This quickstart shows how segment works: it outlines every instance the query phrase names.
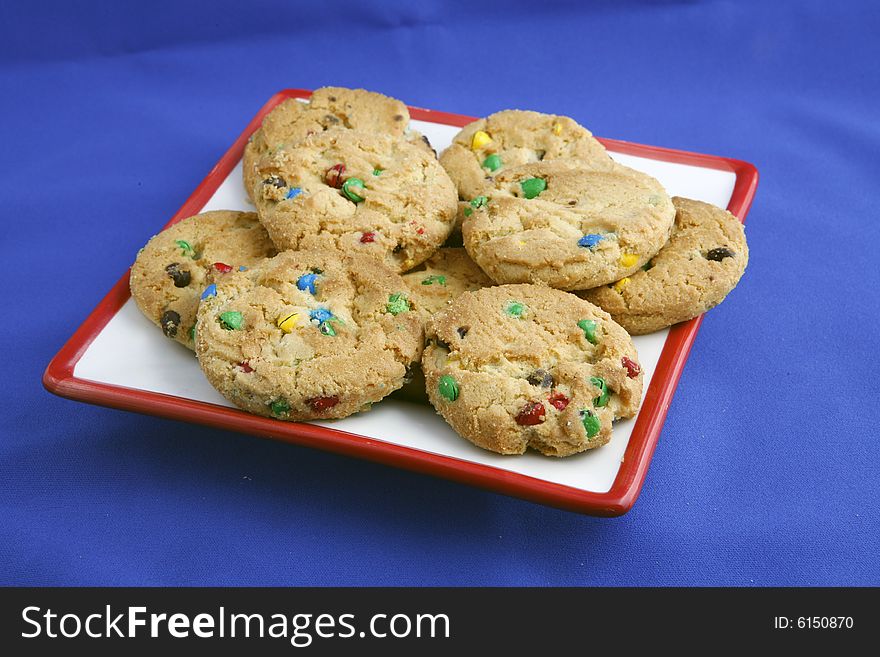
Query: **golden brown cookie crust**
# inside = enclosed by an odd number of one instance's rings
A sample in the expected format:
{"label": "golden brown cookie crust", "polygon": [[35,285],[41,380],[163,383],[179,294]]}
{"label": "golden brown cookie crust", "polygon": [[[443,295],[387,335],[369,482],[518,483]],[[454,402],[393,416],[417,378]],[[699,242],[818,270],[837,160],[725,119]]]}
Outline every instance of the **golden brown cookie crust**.
{"label": "golden brown cookie crust", "polygon": [[[558,161],[520,166],[506,170],[482,189],[481,196],[487,200],[462,223],[464,243],[470,255],[489,276],[499,283],[536,283],[567,290],[585,289],[611,282],[638,271],[667,241],[675,215],[671,201],[658,181],[647,175],[620,165],[600,170],[581,165]],[[527,198],[525,186],[535,180],[544,181],[546,188],[532,198]]]}
{"label": "golden brown cookie crust", "polygon": [[[335,248],[376,258],[398,272],[407,271],[425,260],[443,244],[453,228],[457,205],[454,187],[445,171],[427,150],[400,137],[345,130],[331,130],[308,138],[295,147],[282,147],[265,156],[258,165],[259,177],[254,196],[260,218],[279,249]],[[338,178],[333,167],[345,167]],[[350,187],[357,179],[363,185]]]}
{"label": "golden brown cookie crust", "polygon": [[670,241],[651,259],[648,270],[641,270],[616,283],[577,293],[583,298],[601,307],[633,335],[649,333],[695,317],[719,304],[737,284],[746,269],[749,254],[743,225],[734,215],[714,205],[675,196],[672,200],[677,211]]}
{"label": "golden brown cookie crust", "polygon": [[138,255],[130,273],[130,285],[132,296],[142,313],[164,331],[165,335],[181,343],[190,349],[194,348],[191,334],[200,297],[206,286],[215,279],[224,276],[228,265],[231,271],[243,266],[248,267],[277,252],[254,212],[212,211],[183,219],[152,238]]}
{"label": "golden brown cookie crust", "polygon": [[[566,456],[604,445],[610,440],[613,418],[635,416],[641,400],[642,382],[636,351],[628,334],[601,309],[569,293],[532,285],[501,285],[463,294],[430,320],[426,328],[426,346],[422,360],[430,402],[458,433],[480,447],[503,454],[520,454],[530,447],[546,455]],[[624,358],[637,367],[628,370]]]}
{"label": "golden brown cookie crust", "polygon": [[371,91],[338,87],[324,87],[315,90],[306,102],[295,99],[288,99],[280,103],[267,114],[260,127],[254,132],[245,148],[242,165],[245,190],[250,198],[257,179],[256,167],[260,158],[271,149],[286,143],[294,144],[311,135],[335,128],[342,128],[397,135],[403,135],[407,129],[410,118],[407,107],[399,100]]}
{"label": "golden brown cookie crust", "polygon": [[463,293],[494,285],[493,281],[477,266],[463,247],[445,247],[438,250],[435,254],[416,269],[406,273],[403,278],[428,315],[438,312]]}
{"label": "golden brown cookie crust", "polygon": [[[595,139],[590,131],[568,117],[523,110],[505,110],[466,125],[454,138],[453,143],[440,155],[440,160],[457,186],[461,200],[469,201],[479,194],[487,179],[500,174],[508,168],[541,161],[548,162],[556,160],[577,160],[589,163],[595,168],[611,167],[613,163],[602,144]],[[489,156],[497,157],[497,168],[483,166]],[[474,136],[481,132],[475,143]]]}
{"label": "golden brown cookie crust", "polygon": [[284,252],[249,271],[232,274],[218,282],[216,295],[202,301],[198,313],[196,352],[201,366],[211,384],[234,404],[252,413],[287,420],[338,418],[363,410],[403,385],[408,367],[418,359],[422,348],[422,321],[401,278],[375,259],[327,250]]}

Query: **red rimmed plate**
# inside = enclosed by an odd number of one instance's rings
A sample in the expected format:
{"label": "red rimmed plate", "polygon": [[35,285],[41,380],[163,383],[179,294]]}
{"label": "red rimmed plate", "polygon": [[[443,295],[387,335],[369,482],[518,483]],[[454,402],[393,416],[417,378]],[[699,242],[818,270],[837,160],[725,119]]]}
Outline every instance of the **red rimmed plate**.
{"label": "red rimmed plate", "polygon": [[[457,436],[429,405],[388,398],[367,413],[329,422],[288,423],[245,413],[230,406],[204,379],[192,353],[168,339],[141,315],[130,298],[127,271],[51,361],[43,377],[44,386],[53,393],[76,400],[247,433],[355,456],[446,478],[573,511],[606,516],[622,515],[632,507],[644,481],[671,399],[701,322],[701,317],[660,332],[634,338],[645,374],[646,393],[637,418],[616,423],[612,441],[602,448],[561,460],[533,454],[502,456],[481,450]],[[600,138],[617,161],[655,176],[671,193],[724,206],[744,221],[757,187],[758,173],[753,165],[738,160]],[[287,98],[309,98],[310,91],[286,90],[272,96],[168,224],[209,209],[250,209],[241,180],[240,159],[247,139],[273,107]],[[438,152],[447,146],[458,129],[474,118],[410,107],[413,128],[427,135]]]}

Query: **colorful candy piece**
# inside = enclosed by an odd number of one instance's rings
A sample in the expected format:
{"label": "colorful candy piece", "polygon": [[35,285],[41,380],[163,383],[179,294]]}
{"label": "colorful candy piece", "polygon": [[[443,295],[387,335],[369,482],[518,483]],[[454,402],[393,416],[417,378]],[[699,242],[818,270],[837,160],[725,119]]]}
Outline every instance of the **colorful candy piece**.
{"label": "colorful candy piece", "polygon": [[622,267],[627,268],[634,266],[638,261],[639,257],[637,254],[625,253],[620,256],[619,262]]}
{"label": "colorful candy piece", "polygon": [[578,240],[578,246],[588,248],[592,251],[605,237],[600,234],[587,234]]}
{"label": "colorful candy piece", "polygon": [[228,273],[232,271],[232,266],[221,262],[216,262],[211,266],[220,273]]}
{"label": "colorful candy piece", "polygon": [[521,318],[526,309],[526,307],[523,303],[515,301],[511,301],[507,306],[505,310],[506,314],[509,316],[517,318]]}
{"label": "colorful candy piece", "polygon": [[319,325],[319,330],[321,334],[332,337],[336,335],[336,331],[331,323],[338,320],[335,318],[333,318],[324,322]]}
{"label": "colorful candy piece", "polygon": [[375,233],[371,231],[363,232],[360,240],[361,243],[373,243],[375,240]]}
{"label": "colorful candy piece", "polygon": [[449,375],[442,375],[438,382],[438,391],[441,396],[451,402],[455,402],[459,395],[459,386],[453,377]]}
{"label": "colorful candy piece", "polygon": [[276,326],[285,333],[291,333],[299,323],[300,314],[295,312],[282,315],[276,320]]}
{"label": "colorful candy piece", "polygon": [[498,154],[492,154],[487,156],[483,162],[482,167],[487,169],[493,172],[497,170],[502,164],[502,160]]}
{"label": "colorful candy piece", "polygon": [[372,173],[373,176],[380,176],[383,172],[384,170],[380,168],[375,168]]}
{"label": "colorful candy piece", "polygon": [[547,185],[544,179],[535,177],[524,180],[520,184],[523,194],[526,199],[534,199],[545,190]]}
{"label": "colorful candy piece", "polygon": [[555,391],[549,396],[548,401],[553,407],[560,411],[564,410],[568,405],[570,403],[570,399],[564,394],[558,391]]}
{"label": "colorful candy piece", "polygon": [[515,417],[515,421],[518,425],[525,426],[532,426],[540,424],[545,421],[545,415],[546,411],[544,405],[539,401],[529,401],[520,410]]}
{"label": "colorful candy piece", "polygon": [[241,312],[235,311],[227,311],[220,314],[218,317],[222,328],[226,330],[240,330],[243,324],[243,316]]}
{"label": "colorful candy piece", "polygon": [[358,190],[363,191],[365,185],[362,179],[352,177],[347,179],[342,186],[342,191],[345,197],[357,204],[364,201],[364,197],[359,194]]}
{"label": "colorful candy piece", "polygon": [[387,302],[385,311],[395,316],[401,313],[404,313],[410,310],[410,305],[408,299],[402,294],[396,293],[389,296],[388,304]]}
{"label": "colorful candy piece", "polygon": [[240,266],[238,269],[239,272],[242,272],[247,271],[248,267],[244,266]]}
{"label": "colorful candy piece", "polygon": [[180,263],[173,263],[168,265],[165,269],[166,272],[173,281],[176,288],[181,288],[188,286],[191,281],[191,275],[190,271],[181,268]]}
{"label": "colorful candy piece", "polygon": [[539,386],[545,388],[552,388],[554,384],[554,378],[551,373],[543,369],[537,369],[526,377],[528,383],[534,386]]}
{"label": "colorful candy piece", "polygon": [[446,286],[446,277],[443,275],[431,275],[422,280],[421,285],[431,285],[435,282],[442,286]]}
{"label": "colorful candy piece", "polygon": [[212,283],[206,287],[202,294],[200,298],[202,300],[212,297],[216,296],[217,294],[216,284]]}
{"label": "colorful candy piece", "polygon": [[252,373],[254,370],[248,361],[243,361],[239,363],[238,362],[238,367],[245,373]]}
{"label": "colorful candy piece", "polygon": [[594,407],[602,407],[606,406],[610,398],[609,390],[607,384],[603,378],[599,377],[590,377],[590,383],[600,390],[600,395],[593,399]]}
{"label": "colorful candy piece", "polygon": [[623,367],[627,370],[627,377],[634,379],[640,374],[641,370],[640,365],[628,357],[624,355],[621,359],[621,363]]}
{"label": "colorful candy piece", "polygon": [[296,283],[297,288],[302,291],[307,291],[313,295],[316,295],[316,282],[319,274],[311,273],[300,275]]}
{"label": "colorful candy piece", "polygon": [[577,322],[577,326],[583,330],[585,338],[592,344],[597,344],[596,332],[598,325],[596,321],[584,319]]}
{"label": "colorful candy piece", "polygon": [[707,254],[706,257],[708,260],[720,262],[725,258],[732,257],[736,255],[734,251],[726,247],[719,247],[711,249]]}
{"label": "colorful candy piece", "polygon": [[630,277],[625,277],[614,283],[612,287],[619,293],[622,293],[622,291],[630,282]]}
{"label": "colorful candy piece", "polygon": [[288,402],[284,399],[277,399],[279,400],[272,401],[269,405],[272,414],[279,417],[286,415],[290,412],[290,406]]}
{"label": "colorful candy piece", "polygon": [[330,186],[337,189],[341,188],[344,180],[345,165],[340,163],[331,167],[325,172],[324,181]]}
{"label": "colorful candy piece", "polygon": [[487,132],[483,131],[478,131],[474,133],[472,138],[472,142],[471,146],[472,150],[477,150],[482,148],[486,146],[492,142],[492,138]]}
{"label": "colorful candy piece", "polygon": [[560,135],[562,131],[562,125],[559,123],[554,123],[552,127],[552,131],[554,135]]}
{"label": "colorful candy piece", "polygon": [[592,438],[598,434],[601,428],[601,424],[599,418],[591,411],[587,409],[580,410],[582,424],[587,434],[587,436]]}
{"label": "colorful candy piece", "polygon": [[330,396],[321,396],[307,399],[306,403],[311,407],[314,412],[321,413],[326,411],[338,404],[340,398],[336,395],[332,395]]}
{"label": "colorful candy piece", "polygon": [[177,332],[181,319],[179,313],[172,310],[166,310],[161,317],[160,323],[163,333],[168,337],[172,338],[176,337]]}
{"label": "colorful candy piece", "polygon": [[288,191],[286,195],[286,199],[293,199],[302,194],[303,190],[298,187],[291,187]]}
{"label": "colorful candy piece", "polygon": [[273,175],[268,177],[262,181],[263,185],[273,186],[277,188],[282,188],[287,186],[286,182],[281,176]]}
{"label": "colorful candy piece", "polygon": [[182,255],[188,256],[195,259],[195,250],[187,241],[183,240],[175,240],[175,244],[182,249]]}
{"label": "colorful candy piece", "polygon": [[190,330],[189,336],[191,341],[195,343],[196,335],[196,328],[197,324],[195,323],[194,323]]}

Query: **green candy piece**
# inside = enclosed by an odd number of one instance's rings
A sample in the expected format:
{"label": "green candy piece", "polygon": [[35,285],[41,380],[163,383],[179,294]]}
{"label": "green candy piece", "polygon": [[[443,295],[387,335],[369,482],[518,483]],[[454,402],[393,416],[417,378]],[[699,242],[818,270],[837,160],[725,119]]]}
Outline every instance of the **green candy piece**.
{"label": "green candy piece", "polygon": [[512,317],[521,318],[523,313],[526,309],[526,307],[523,303],[514,301],[509,303],[505,311],[508,315]]}
{"label": "green candy piece", "polygon": [[464,209],[464,216],[467,217],[471,216],[473,213],[473,209],[469,207],[468,207]]}
{"label": "green candy piece", "polygon": [[650,260],[644,264],[641,269],[644,271],[647,271],[651,269],[653,265],[651,261]]}
{"label": "green candy piece", "polygon": [[610,398],[610,393],[607,384],[603,378],[599,377],[591,377],[590,382],[600,390],[600,395],[592,400],[594,407],[603,407],[607,405]]}
{"label": "green candy piece", "polygon": [[351,177],[347,179],[342,186],[342,192],[347,198],[355,203],[359,203],[364,201],[364,198],[354,191],[353,188],[358,188],[363,189],[365,186],[364,181],[358,178]]}
{"label": "green candy piece", "polygon": [[488,197],[481,195],[471,200],[469,203],[472,208],[476,209],[487,205],[489,201]]}
{"label": "green candy piece", "polygon": [[598,325],[596,321],[583,319],[577,322],[577,326],[583,330],[585,338],[592,344],[597,344],[596,331]]}
{"label": "green candy piece", "polygon": [[597,435],[601,428],[601,424],[599,418],[590,410],[585,409],[581,411],[582,423],[587,434],[591,438]]}
{"label": "green candy piece", "polygon": [[386,306],[386,312],[387,312],[395,316],[410,310],[410,306],[409,302],[403,294],[396,293],[389,296],[389,300]]}
{"label": "green candy piece", "polygon": [[235,311],[228,311],[220,314],[218,317],[222,327],[226,330],[239,330],[243,324],[243,316],[241,312]]}
{"label": "green candy piece", "polygon": [[443,275],[432,275],[425,278],[421,283],[423,285],[431,285],[435,282],[442,286],[446,286],[446,277]]}
{"label": "green candy piece", "polygon": [[496,170],[502,165],[502,162],[500,156],[496,154],[492,154],[487,156],[483,162],[482,167],[494,172]]}
{"label": "green candy piece", "polygon": [[289,404],[286,400],[282,399],[277,399],[279,400],[272,401],[269,405],[272,414],[276,416],[282,416],[288,414],[290,410]]}
{"label": "green candy piece", "polygon": [[539,178],[531,178],[521,182],[521,186],[525,199],[533,199],[546,189],[546,180]]}
{"label": "green candy piece", "polygon": [[438,391],[441,396],[451,402],[455,401],[459,395],[459,388],[457,383],[452,376],[446,375],[440,377],[438,384]]}
{"label": "green candy piece", "polygon": [[375,168],[372,173],[373,176],[379,176],[384,170],[379,168]]}
{"label": "green candy piece", "polygon": [[194,259],[195,255],[195,251],[191,245],[187,241],[181,240],[175,240],[175,244],[182,249],[182,255],[188,256]]}
{"label": "green candy piece", "polygon": [[190,340],[195,343],[196,335],[196,324],[193,324],[193,325],[190,330]]}

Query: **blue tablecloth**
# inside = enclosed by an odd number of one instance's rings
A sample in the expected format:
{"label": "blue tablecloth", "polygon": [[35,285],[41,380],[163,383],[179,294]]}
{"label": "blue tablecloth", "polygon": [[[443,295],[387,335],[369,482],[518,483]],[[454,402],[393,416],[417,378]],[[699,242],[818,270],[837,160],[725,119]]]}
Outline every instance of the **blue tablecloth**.
{"label": "blue tablecloth", "polygon": [[[0,432],[0,584],[204,584],[841,585],[880,584],[880,414],[878,410],[878,181],[880,154],[880,11],[874,2],[546,2],[252,3],[222,2],[80,3],[45,1],[0,4],[0,136],[4,333],[2,422]],[[569,114],[603,136],[735,157],[756,163],[763,178],[747,225],[752,259],[739,289],[705,319],[671,408],[641,497],[632,511],[618,520],[590,518],[391,468],[307,449],[63,400],[43,391],[39,379],[49,360],[131,262],[138,248],[176,210],[260,106],[279,88],[327,85],[363,86],[427,107],[480,116],[509,106]]]}

